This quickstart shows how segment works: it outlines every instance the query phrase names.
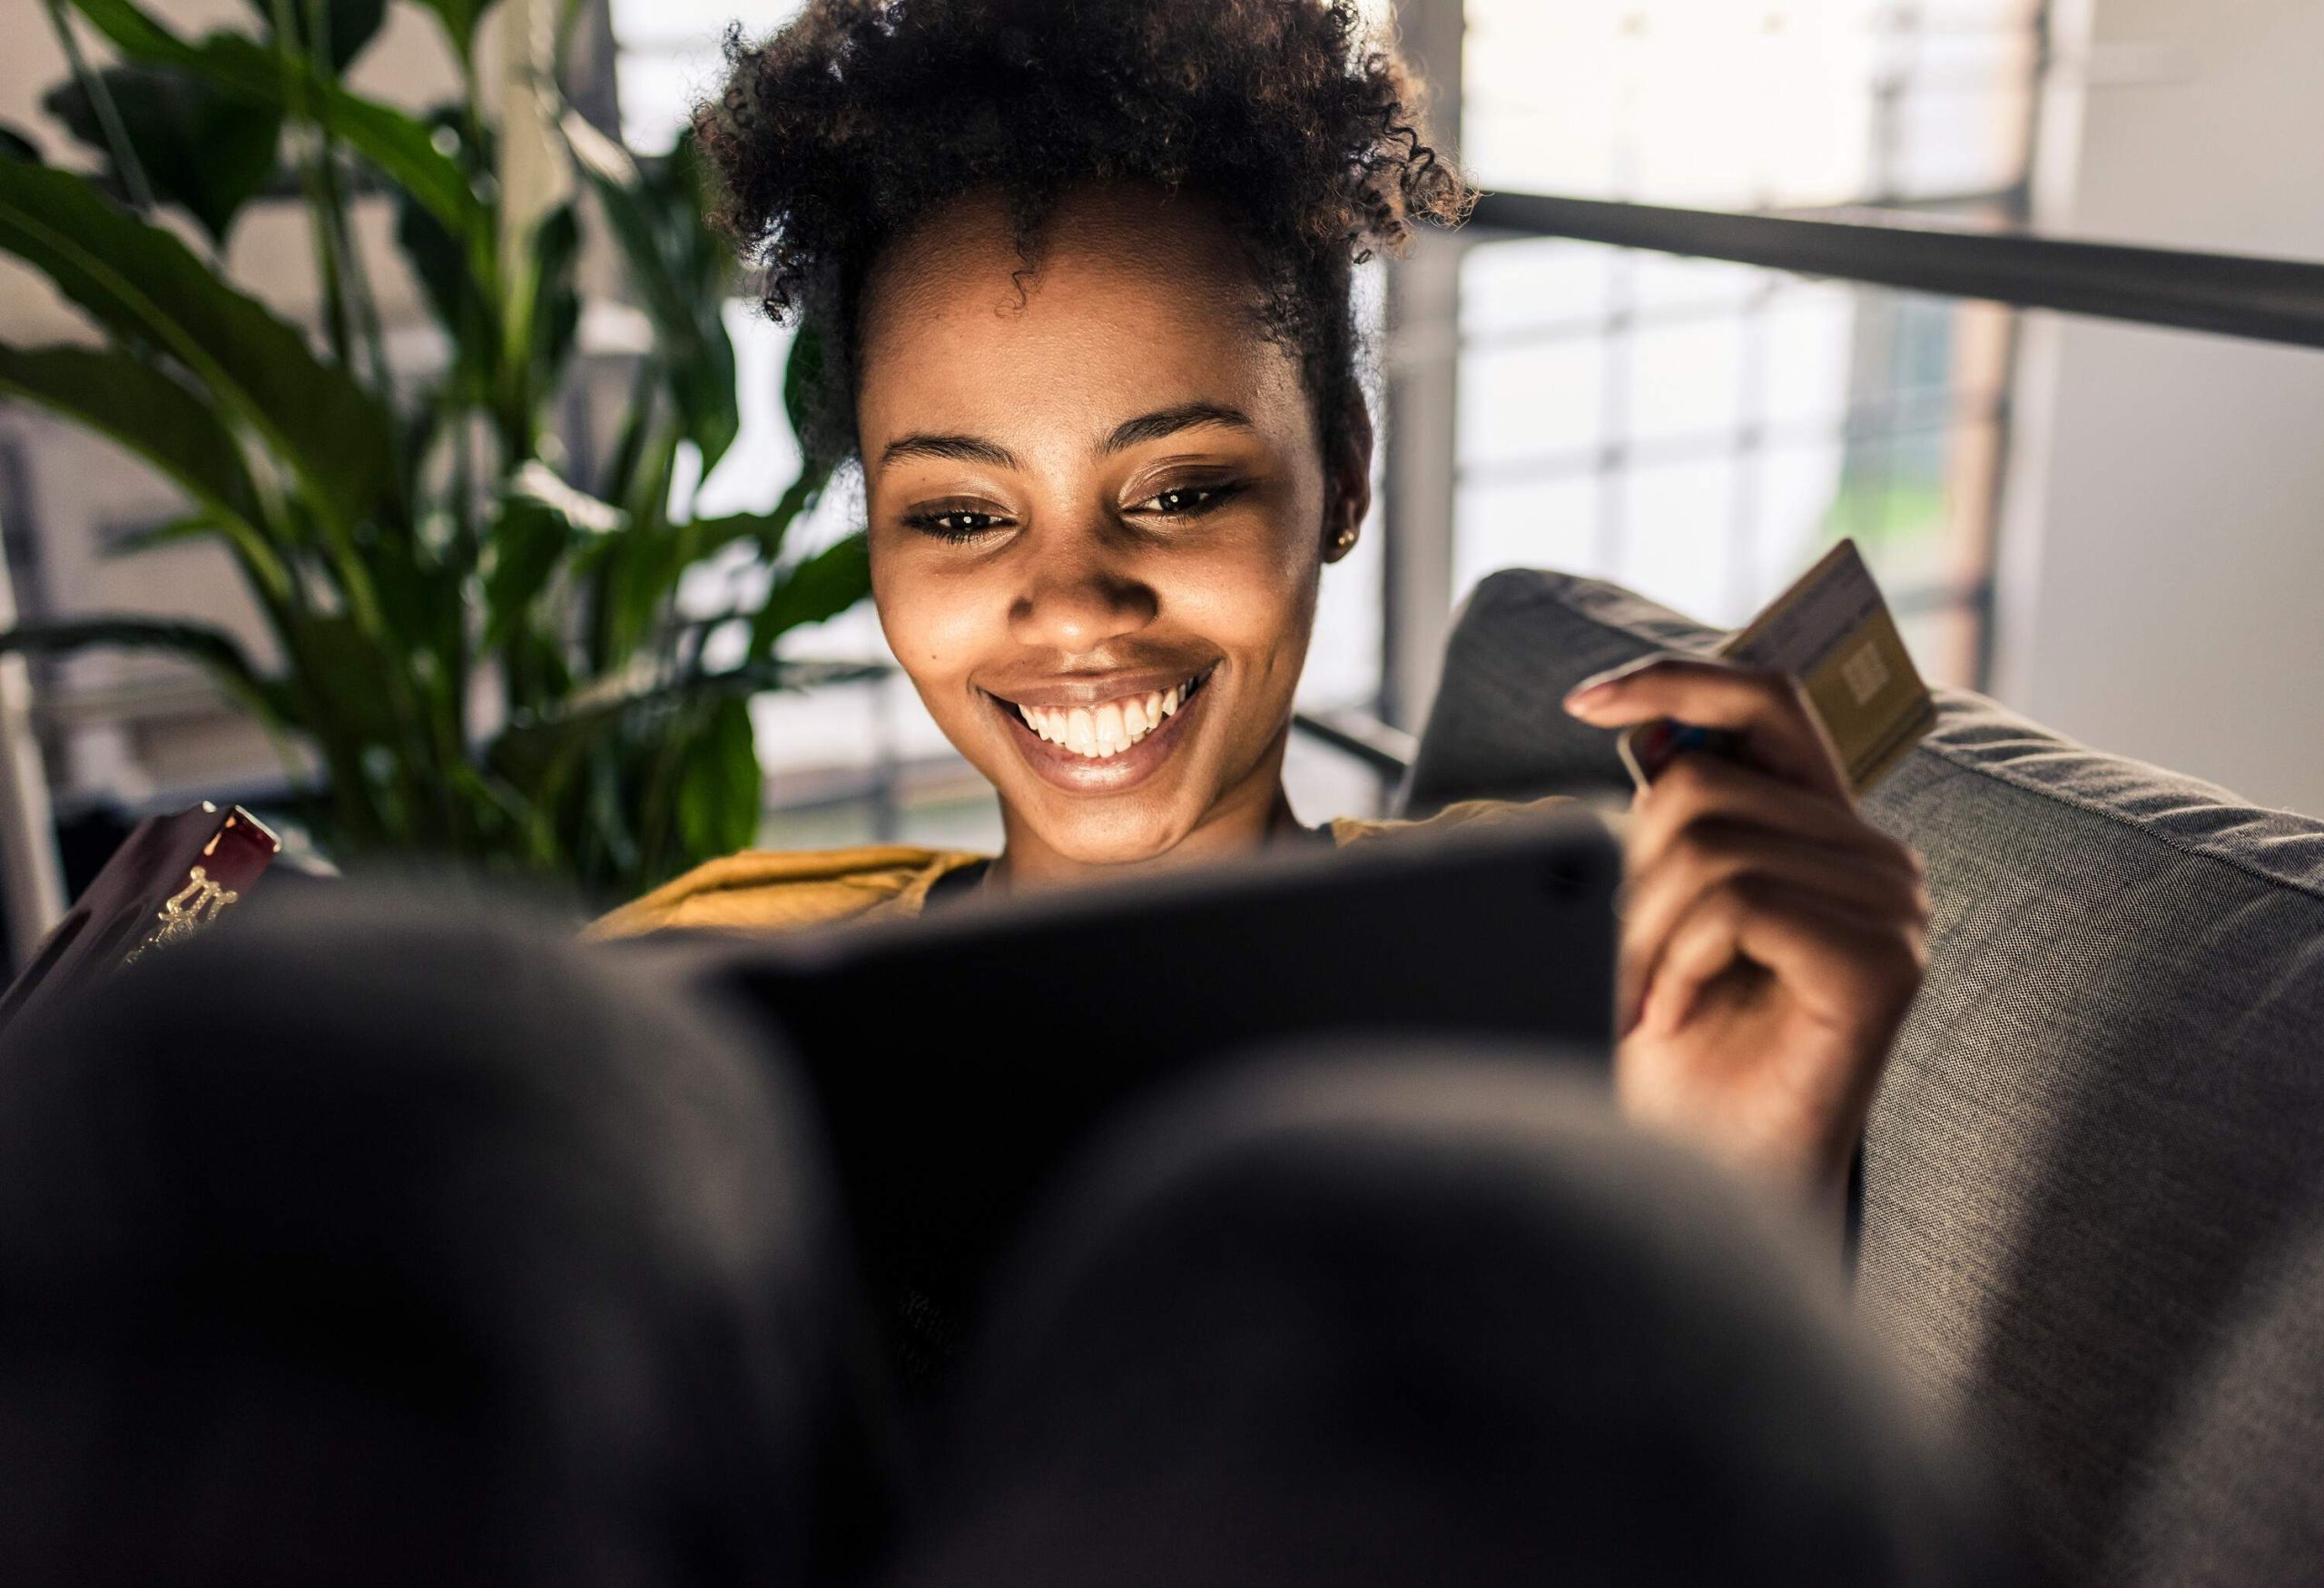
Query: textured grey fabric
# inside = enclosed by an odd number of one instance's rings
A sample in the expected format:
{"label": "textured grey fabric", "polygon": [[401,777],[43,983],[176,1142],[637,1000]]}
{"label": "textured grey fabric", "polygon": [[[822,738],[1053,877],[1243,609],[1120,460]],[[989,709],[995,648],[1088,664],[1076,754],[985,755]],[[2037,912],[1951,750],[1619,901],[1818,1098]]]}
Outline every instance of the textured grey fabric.
{"label": "textured grey fabric", "polygon": [[[2324,1186],[2324,823],[2246,805],[2222,789],[2073,745],[1974,695],[1945,694],[1937,731],[1866,802],[1868,815],[1927,857],[1935,907],[1929,978],[1885,1080],[1868,1134],[1860,1307],[1914,1376],[1989,1445],[2060,1578],[2092,1581],[2113,1551],[2128,1547],[2238,1587],[2312,1580],[2315,1563],[2244,1556],[2199,1537],[2166,1538],[2171,1520],[2324,1505],[2324,1362],[2309,1352],[2302,1399],[2270,1399],[2266,1375],[2289,1371],[2277,1353],[2250,1345],[2262,1277],[2284,1262],[2299,1212]],[[1612,586],[1561,576],[1511,570],[1482,585],[1458,624],[1409,794],[1416,810],[1460,798],[1624,784],[1610,735],[1571,721],[1557,702],[1580,676],[1660,647],[1704,648],[1715,634]],[[2261,1404],[2276,1417],[2264,1440],[2241,1438],[2236,1420]]]}
{"label": "textured grey fabric", "polygon": [[2319,1461],[2316,1430],[2324,1425],[2324,1208],[2309,1218],[2307,1234],[2252,1286],[2250,1303],[2181,1401],[2184,1410],[2158,1446],[2159,1466],[2130,1508],[2105,1580],[2132,1588],[2239,1588],[2258,1583],[2301,1588],[2324,1584],[2324,1464]]}

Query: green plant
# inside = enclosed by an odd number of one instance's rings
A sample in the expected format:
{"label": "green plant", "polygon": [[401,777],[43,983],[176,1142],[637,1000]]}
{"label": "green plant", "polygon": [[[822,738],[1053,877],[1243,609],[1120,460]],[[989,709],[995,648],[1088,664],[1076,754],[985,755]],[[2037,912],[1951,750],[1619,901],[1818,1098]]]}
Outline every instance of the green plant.
{"label": "green plant", "polygon": [[[419,854],[563,882],[590,899],[625,895],[753,838],[761,802],[748,696],[832,673],[778,659],[782,635],[848,607],[869,587],[860,538],[803,557],[784,556],[785,534],[825,482],[812,459],[772,512],[672,522],[672,479],[690,449],[706,475],[737,435],[734,355],[721,317],[732,261],[704,224],[692,152],[635,160],[556,101],[552,72],[495,125],[478,84],[474,36],[489,0],[419,0],[439,22],[465,86],[459,100],[422,119],[355,94],[343,74],[379,26],[388,0],[252,0],[256,28],[184,40],[126,0],[44,0],[75,70],[47,106],[103,160],[94,176],[46,166],[21,135],[0,138],[0,247],[44,274],[103,334],[102,347],[0,348],[0,390],[85,424],[140,455],[184,489],[190,511],[143,540],[214,539],[231,555],[278,642],[281,671],[263,674],[223,631],[124,616],[27,624],[0,636],[0,649],[159,648],[198,662],[277,736],[318,841],[340,859]],[[653,327],[617,440],[593,479],[573,479],[546,416],[575,355],[584,196],[617,245],[635,300]],[[239,214],[262,192],[288,187],[303,202],[320,287],[320,345],[225,281],[220,261]],[[359,199],[391,201],[397,238],[449,350],[423,374],[392,366],[353,220]],[[705,621],[683,618],[675,597],[686,570],[743,545],[773,571],[764,602]],[[111,43],[118,63],[95,70],[81,56],[67,6]],[[785,390],[794,414],[817,353],[812,327],[795,343]],[[199,228],[208,258],[179,234]]]}

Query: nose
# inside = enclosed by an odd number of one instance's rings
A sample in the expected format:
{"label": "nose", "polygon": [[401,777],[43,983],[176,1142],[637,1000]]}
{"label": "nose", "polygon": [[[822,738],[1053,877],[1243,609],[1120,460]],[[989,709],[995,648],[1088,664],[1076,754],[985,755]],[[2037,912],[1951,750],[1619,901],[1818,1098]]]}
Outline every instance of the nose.
{"label": "nose", "polygon": [[1021,584],[1012,602],[1009,618],[1012,637],[1024,646],[1074,656],[1096,653],[1112,640],[1136,632],[1154,622],[1158,603],[1153,587],[1137,576],[1118,548],[1108,545],[1099,535],[1076,535],[1069,543],[1027,547]]}

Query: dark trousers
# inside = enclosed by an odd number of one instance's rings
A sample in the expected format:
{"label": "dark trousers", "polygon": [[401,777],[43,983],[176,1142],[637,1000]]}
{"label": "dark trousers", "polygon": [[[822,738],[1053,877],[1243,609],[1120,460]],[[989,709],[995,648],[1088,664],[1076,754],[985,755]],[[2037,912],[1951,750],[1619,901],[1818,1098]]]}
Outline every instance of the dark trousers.
{"label": "dark trousers", "polygon": [[99,996],[0,1047],[0,1571],[11,1583],[716,1585],[866,1581],[950,1584],[1955,1583],[1997,1579],[1972,1487],[1852,1333],[1835,1284],[1738,1187],[1613,1122],[1600,1096],[1519,1056],[1430,1051],[1277,1055],[1157,1101],[1092,1147],[1025,1233],[928,1444],[903,1431],[855,1297],[854,1262],[807,1100],[782,1060],[712,1010],[674,996],[648,959],[586,949],[521,915],[354,893],[251,920],[139,964]]}

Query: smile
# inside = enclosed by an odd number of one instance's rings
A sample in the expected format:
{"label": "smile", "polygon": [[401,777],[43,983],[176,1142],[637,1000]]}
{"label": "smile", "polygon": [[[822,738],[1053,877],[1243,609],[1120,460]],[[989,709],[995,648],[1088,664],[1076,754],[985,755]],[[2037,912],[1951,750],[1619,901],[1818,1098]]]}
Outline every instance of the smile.
{"label": "smile", "polygon": [[1010,690],[1009,695],[983,691],[1014,748],[1035,774],[1059,790],[1079,795],[1118,795],[1155,776],[1193,731],[1188,719],[1203,716],[1217,662],[1180,676],[1148,672],[1118,679],[1055,677]]}
{"label": "smile", "polygon": [[1108,760],[1125,753],[1154,732],[1196,694],[1210,675],[1206,669],[1163,690],[1121,696],[1084,706],[1046,706],[1011,703],[1027,726],[1040,738],[1089,760]]}

